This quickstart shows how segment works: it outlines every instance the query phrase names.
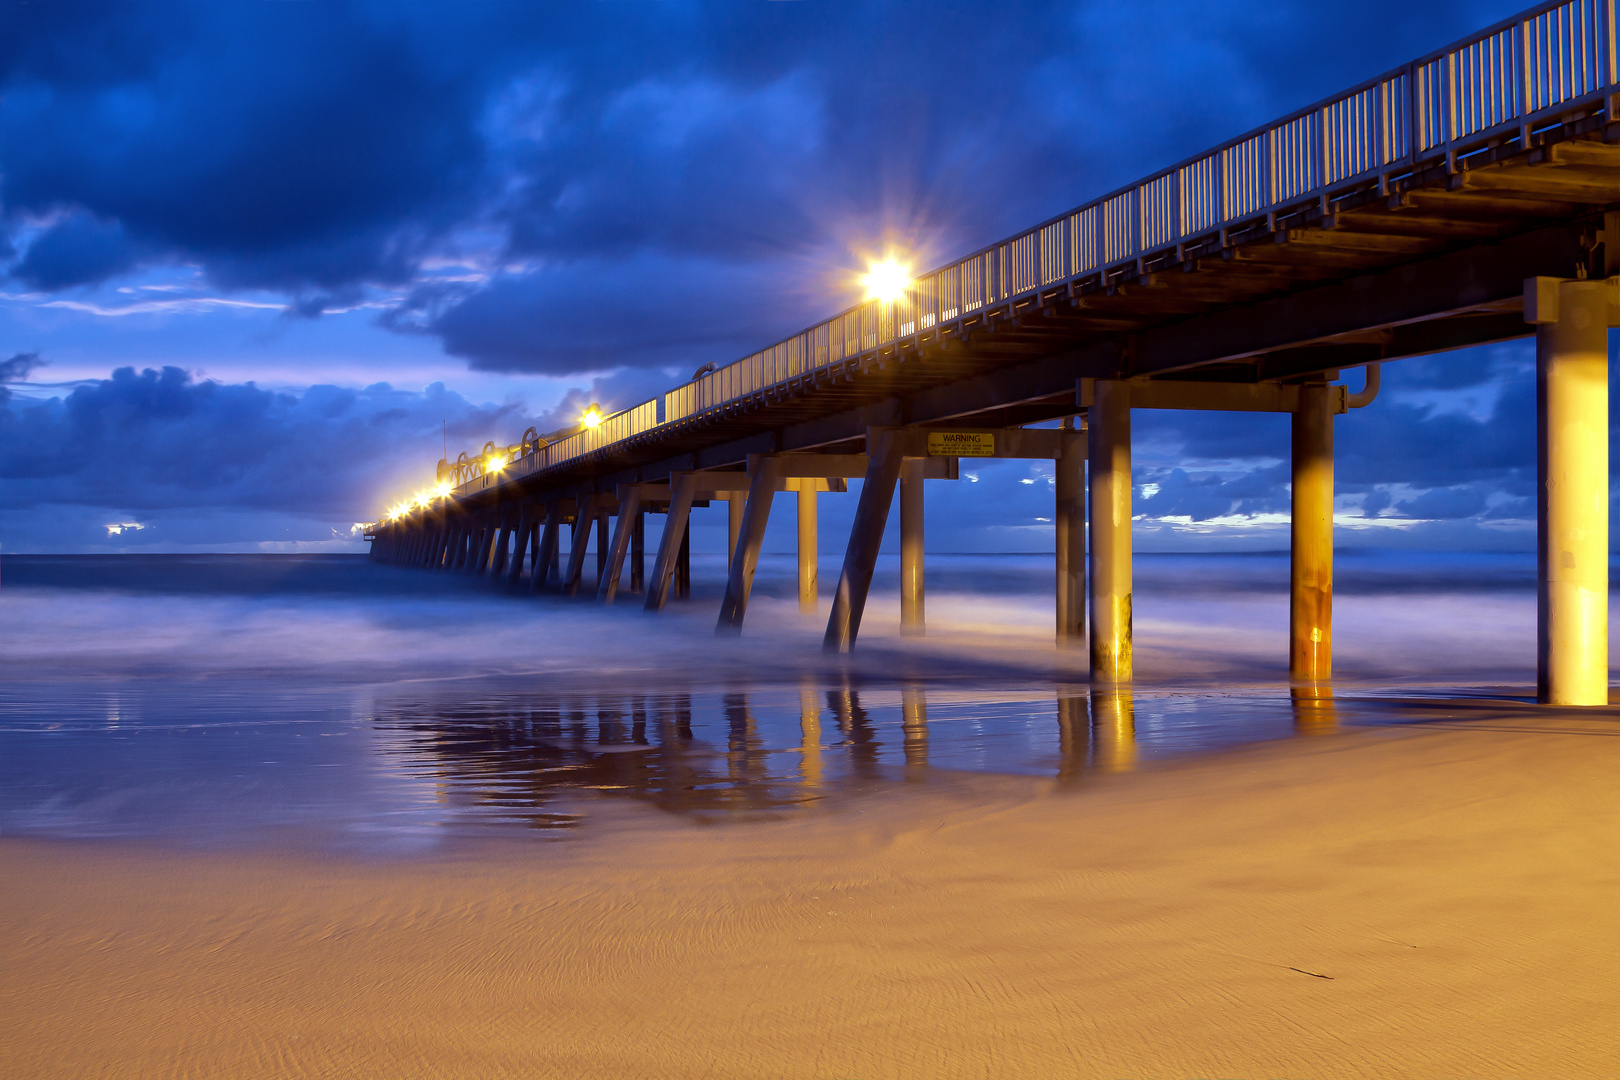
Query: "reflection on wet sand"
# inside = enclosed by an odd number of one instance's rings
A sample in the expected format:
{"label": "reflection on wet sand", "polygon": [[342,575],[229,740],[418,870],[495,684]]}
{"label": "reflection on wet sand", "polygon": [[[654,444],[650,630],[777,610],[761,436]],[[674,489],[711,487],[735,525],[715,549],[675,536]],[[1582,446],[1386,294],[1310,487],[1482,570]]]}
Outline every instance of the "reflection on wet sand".
{"label": "reflection on wet sand", "polygon": [[904,738],[904,752],[908,778],[917,779],[928,763],[928,740],[926,695],[923,688],[916,684],[908,684],[902,691],[902,718]]}
{"label": "reflection on wet sand", "polygon": [[[566,828],[579,820],[578,796],[585,791],[623,795],[680,814],[751,813],[789,808],[837,791],[863,790],[896,780],[923,781],[943,766],[931,758],[929,692],[915,682],[899,687],[896,717],[892,690],[876,690],[882,701],[876,712],[863,703],[860,689],[848,683],[826,688],[807,683],[799,687],[797,740],[772,741],[761,732],[755,699],[746,690],[729,691],[706,703],[717,715],[698,717],[697,728],[721,735],[714,741],[694,733],[694,711],[704,708],[690,693],[615,695],[557,701],[508,700],[452,706],[423,702],[382,711],[374,718],[388,752],[414,774],[433,778],[447,803],[494,818],[515,819],[538,828]],[[1071,782],[1092,773],[1128,771],[1136,765],[1135,712],[1130,690],[1093,691],[1066,685],[1055,692],[1058,754],[1052,776]]]}
{"label": "reflection on wet sand", "polygon": [[1093,749],[1092,767],[1101,772],[1125,772],[1134,768],[1137,757],[1135,734],[1135,712],[1133,691],[1127,686],[1110,685],[1096,687],[1090,696]]}
{"label": "reflection on wet sand", "polygon": [[1289,690],[1294,716],[1295,731],[1302,735],[1325,734],[1332,733],[1338,729],[1339,724],[1332,686],[1314,683],[1295,685]]}
{"label": "reflection on wet sand", "polygon": [[822,775],[821,725],[817,690],[813,684],[806,684],[800,690],[800,775],[802,783],[808,794],[820,787]]}

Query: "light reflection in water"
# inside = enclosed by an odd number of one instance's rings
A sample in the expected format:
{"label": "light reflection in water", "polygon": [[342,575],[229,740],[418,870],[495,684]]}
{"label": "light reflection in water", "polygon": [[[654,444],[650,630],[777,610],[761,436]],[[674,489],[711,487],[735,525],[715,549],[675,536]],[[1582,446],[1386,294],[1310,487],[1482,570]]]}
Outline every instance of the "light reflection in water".
{"label": "light reflection in water", "polygon": [[716,687],[541,690],[491,681],[292,691],[233,687],[166,692],[153,684],[77,697],[67,687],[49,699],[9,700],[0,727],[0,831],[10,835],[181,836],[217,844],[291,828],[337,836],[337,844],[434,844],[463,832],[520,827],[560,836],[587,817],[592,799],[627,800],[679,815],[732,820],[787,813],[815,801],[894,790],[960,773],[1023,774],[1081,786],[1100,776],[1138,769],[1156,759],[1335,729],[1351,706],[1320,687],[1194,691],[1055,684],[1042,689],[808,677],[791,683],[735,684]]}
{"label": "light reflection in water", "polygon": [[1331,734],[1338,730],[1339,723],[1332,686],[1325,684],[1313,683],[1297,685],[1290,688],[1290,696],[1293,709],[1295,730],[1302,735]]}
{"label": "light reflection in water", "polygon": [[[1250,695],[1141,694],[1128,687],[1061,685],[1043,693],[994,694],[924,687],[921,683],[825,686],[806,680],[797,687],[732,688],[712,693],[654,692],[548,703],[543,696],[497,696],[452,710],[431,700],[380,707],[373,719],[403,771],[429,774],[452,788],[459,812],[550,828],[576,825],[591,792],[634,799],[672,813],[723,817],[784,811],[829,796],[875,790],[895,782],[922,782],[946,772],[979,771],[1047,775],[1067,784],[1083,783],[1088,776],[1133,771],[1145,760],[1300,732],[1321,732],[1332,720],[1332,698],[1327,690]],[[593,732],[581,720],[588,714],[599,720]]]}

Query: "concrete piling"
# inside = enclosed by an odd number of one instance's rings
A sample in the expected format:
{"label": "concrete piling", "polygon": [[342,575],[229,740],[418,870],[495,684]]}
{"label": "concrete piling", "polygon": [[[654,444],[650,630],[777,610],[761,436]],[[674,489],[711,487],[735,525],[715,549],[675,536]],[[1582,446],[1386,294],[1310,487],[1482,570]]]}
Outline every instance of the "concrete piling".
{"label": "concrete piling", "polygon": [[842,653],[851,651],[855,643],[894,493],[901,472],[902,460],[900,444],[892,428],[871,428],[867,437],[869,462],[824,639],[824,650]]}
{"label": "concrete piling", "polygon": [[903,460],[899,478],[901,582],[901,616],[900,631],[903,636],[923,636],[925,632],[924,603],[925,599],[924,486],[924,460],[914,458]]}
{"label": "concrete piling", "polygon": [[1097,683],[1127,683],[1133,678],[1132,622],[1132,491],[1130,385],[1124,381],[1097,380],[1088,419],[1091,545],[1091,678]]}
{"label": "concrete piling", "polygon": [[[716,635],[733,636],[740,633],[760,554],[780,472],[775,456],[763,455],[751,459],[750,486],[730,564],[727,583],[716,628]],[[728,505],[735,507],[737,501],[731,500]]]}
{"label": "concrete piling", "polygon": [[1556,290],[1555,299],[1543,297],[1537,320],[1538,540],[1538,699],[1546,704],[1588,706],[1608,703],[1609,416],[1608,329],[1616,295],[1613,281],[1539,281]]}

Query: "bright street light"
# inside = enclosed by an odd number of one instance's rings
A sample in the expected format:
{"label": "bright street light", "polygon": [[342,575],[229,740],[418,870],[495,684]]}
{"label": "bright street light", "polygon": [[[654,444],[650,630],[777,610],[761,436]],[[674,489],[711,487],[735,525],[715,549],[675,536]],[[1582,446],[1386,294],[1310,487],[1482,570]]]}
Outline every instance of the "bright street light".
{"label": "bright street light", "polygon": [[866,300],[878,300],[889,303],[899,300],[910,283],[910,266],[899,262],[891,256],[879,262],[870,264],[868,272],[861,281],[867,290]]}

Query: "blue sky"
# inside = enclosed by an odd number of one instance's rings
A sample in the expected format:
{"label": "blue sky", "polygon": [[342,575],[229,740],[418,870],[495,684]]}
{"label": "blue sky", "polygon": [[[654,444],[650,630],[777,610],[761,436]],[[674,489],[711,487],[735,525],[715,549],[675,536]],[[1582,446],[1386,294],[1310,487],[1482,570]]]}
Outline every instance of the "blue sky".
{"label": "blue sky", "polygon": [[[676,3],[10,3],[0,2],[0,551],[352,549],[351,527],[430,476],[447,427],[451,452],[571,418],[583,401],[626,406],[685,379],[696,366],[745,354],[852,302],[867,256],[897,245],[925,265],[971,249],[1514,12],[1513,3],[1364,3],[1355,16],[1311,2],[1118,4]],[[1520,343],[1389,365],[1378,404],[1339,421],[1341,542],[1521,548],[1529,544],[1534,463],[1531,346]],[[1286,540],[1287,419],[1138,413],[1137,458],[1143,547],[1277,547]],[[944,550],[1030,550],[1049,546],[1050,487],[1040,467],[1003,462],[954,485],[930,485],[930,544]]]}

